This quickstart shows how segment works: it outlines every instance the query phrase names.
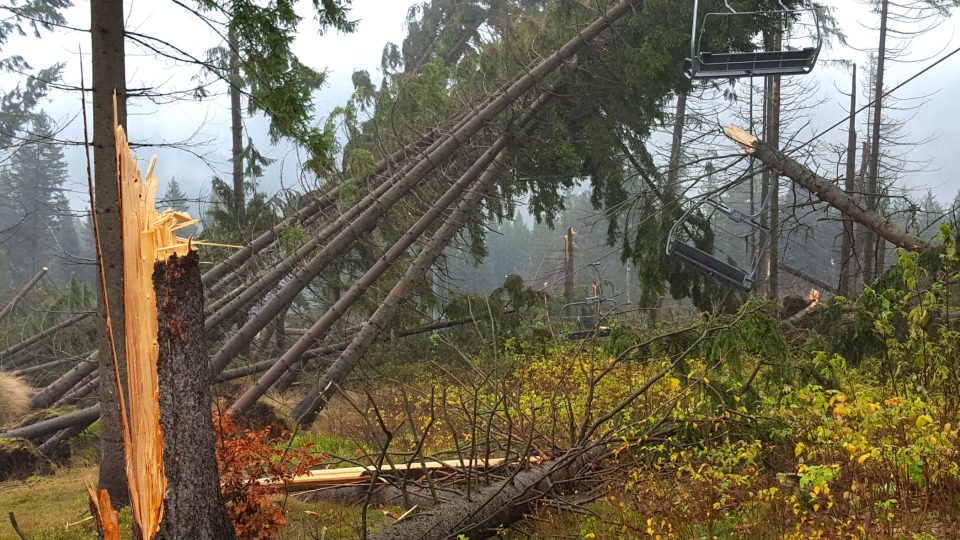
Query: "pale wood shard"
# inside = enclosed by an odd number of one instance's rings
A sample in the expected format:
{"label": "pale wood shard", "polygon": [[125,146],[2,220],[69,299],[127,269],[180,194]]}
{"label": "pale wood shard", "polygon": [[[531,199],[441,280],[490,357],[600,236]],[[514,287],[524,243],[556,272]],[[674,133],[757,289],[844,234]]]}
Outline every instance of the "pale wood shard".
{"label": "pale wood shard", "polygon": [[[289,492],[293,492],[324,487],[339,487],[369,483],[377,467],[353,467],[333,469],[313,470],[306,475],[298,476],[287,482],[278,482],[262,480],[259,483],[272,487],[283,488]],[[478,470],[495,468],[507,464],[506,460],[502,458],[494,458],[487,460],[462,461],[456,460],[416,462],[408,465],[404,463],[381,467],[379,475],[381,482],[386,482],[384,477],[414,473],[427,473],[444,470],[454,471],[466,469]],[[542,460],[537,457],[531,457],[526,462],[532,465],[539,464]]]}
{"label": "pale wood shard", "polygon": [[118,512],[112,506],[108,492],[103,489],[98,489],[94,488],[88,484],[89,502],[91,512],[96,521],[99,534],[103,540],[121,540]]}
{"label": "pale wood shard", "polygon": [[[142,538],[151,539],[156,536],[162,518],[164,497],[167,487],[163,466],[163,444],[160,426],[159,390],[157,370],[158,348],[158,325],[157,306],[152,278],[155,263],[173,254],[184,256],[191,250],[190,240],[176,236],[176,231],[195,222],[187,214],[170,210],[158,213],[156,209],[157,177],[153,174],[157,157],[151,157],[145,180],[141,176],[135,157],[129,147],[123,128],[115,123],[115,137],[123,237],[123,255],[127,392],[120,392],[120,408],[127,473],[133,517],[139,526]],[[119,385],[119,368],[115,365],[116,377]]]}
{"label": "pale wood shard", "polygon": [[732,125],[724,130],[726,136],[739,144],[745,153],[752,154],[756,152],[756,145],[758,141],[757,137],[745,130],[735,125]]}

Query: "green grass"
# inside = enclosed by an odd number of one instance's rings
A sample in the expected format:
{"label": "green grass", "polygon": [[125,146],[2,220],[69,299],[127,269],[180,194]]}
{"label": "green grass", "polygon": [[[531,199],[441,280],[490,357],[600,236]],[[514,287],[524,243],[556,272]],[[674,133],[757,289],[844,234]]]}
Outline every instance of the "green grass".
{"label": "green grass", "polygon": [[96,534],[89,510],[86,484],[96,484],[98,470],[92,466],[59,469],[54,476],[34,477],[24,481],[11,481],[0,483],[0,540],[18,540],[17,536],[7,518],[9,512],[13,512],[21,529],[29,538],[37,540],[67,540],[96,539]]}

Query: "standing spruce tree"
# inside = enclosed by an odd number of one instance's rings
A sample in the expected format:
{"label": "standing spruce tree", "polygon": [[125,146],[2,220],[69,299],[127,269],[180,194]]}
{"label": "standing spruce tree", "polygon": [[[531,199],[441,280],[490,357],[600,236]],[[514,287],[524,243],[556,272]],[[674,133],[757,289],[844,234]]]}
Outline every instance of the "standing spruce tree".
{"label": "standing spruce tree", "polygon": [[[301,19],[295,12],[295,2],[277,1],[264,4],[250,0],[235,0],[228,2],[201,0],[201,6],[212,11],[218,11],[227,16],[227,43],[208,52],[208,68],[212,75],[229,83],[231,120],[232,210],[241,223],[245,223],[246,202],[244,181],[250,170],[268,164],[256,150],[250,138],[244,147],[243,123],[244,107],[248,115],[265,114],[270,120],[270,137],[273,144],[282,138],[291,139],[307,151],[306,168],[319,175],[329,170],[332,135],[314,124],[312,93],[324,85],[325,75],[301,62],[290,49]],[[316,19],[322,32],[330,28],[346,32],[354,31],[355,23],[346,19],[350,0],[312,0]]]}

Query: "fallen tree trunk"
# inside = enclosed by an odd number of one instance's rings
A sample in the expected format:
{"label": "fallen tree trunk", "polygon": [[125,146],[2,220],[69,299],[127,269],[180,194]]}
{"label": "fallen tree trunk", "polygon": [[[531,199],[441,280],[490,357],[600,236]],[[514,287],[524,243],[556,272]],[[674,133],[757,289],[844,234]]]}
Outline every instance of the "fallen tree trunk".
{"label": "fallen tree trunk", "polygon": [[621,0],[552,54],[540,61],[465,121],[451,133],[444,137],[413,166],[382,199],[375,201],[372,207],[328,244],[304,268],[272,301],[253,317],[217,352],[210,365],[214,376],[228,364],[280,311],[280,307],[292,301],[295,296],[334,259],[344,253],[355,241],[374,227],[377,221],[393,204],[439,165],[449,158],[493,119],[542,80],[578,53],[591,41],[632,10],[641,0]]}
{"label": "fallen tree trunk", "polygon": [[16,428],[0,433],[0,439],[7,438],[20,438],[34,440],[48,436],[61,430],[75,426],[85,422],[90,423],[99,418],[100,410],[100,405],[98,404],[74,412],[52,418],[26,426]]}
{"label": "fallen tree trunk", "polygon": [[24,287],[21,291],[16,294],[0,312],[0,322],[11,313],[19,302],[30,292],[48,271],[48,267],[43,267]]}
{"label": "fallen tree trunk", "polygon": [[838,210],[845,216],[859,223],[893,244],[909,251],[920,252],[931,249],[931,245],[918,237],[900,229],[883,216],[863,206],[830,181],[820,176],[810,169],[782,152],[760,140],[755,136],[737,126],[731,126],[724,131],[727,137],[738,143],[746,153],[755,157],[769,167],[777,171],[809,191],[815,196]]}
{"label": "fallen tree trunk", "polygon": [[500,528],[521,519],[539,500],[555,492],[559,486],[578,477],[587,469],[593,466],[609,452],[605,447],[597,446],[587,450],[579,450],[536,467],[521,471],[505,480],[482,489],[472,497],[452,500],[421,514],[414,515],[368,536],[369,540],[391,540],[452,539],[463,537],[473,540],[495,536]]}
{"label": "fallen tree trunk", "polygon": [[34,409],[39,409],[48,407],[54,403],[72,389],[82,380],[98,368],[99,362],[98,358],[99,354],[98,351],[93,351],[81,362],[62,376],[39,392],[31,399],[30,406]]}
{"label": "fallen tree trunk", "polygon": [[79,314],[53,326],[44,330],[37,334],[0,352],[0,364],[2,364],[2,359],[7,358],[43,340],[44,339],[89,317],[94,312],[87,312]]}
{"label": "fallen tree trunk", "polygon": [[821,289],[834,295],[839,295],[838,289],[817,278],[781,262],[778,267],[782,271],[787,273]]}
{"label": "fallen tree trunk", "polygon": [[290,225],[311,220],[339,196],[339,185],[319,195],[305,206],[256,238],[248,245],[232,253],[228,258],[212,267],[202,275],[203,286],[216,288],[225,277],[234,272],[255,255],[272,245],[279,237],[282,231]]}

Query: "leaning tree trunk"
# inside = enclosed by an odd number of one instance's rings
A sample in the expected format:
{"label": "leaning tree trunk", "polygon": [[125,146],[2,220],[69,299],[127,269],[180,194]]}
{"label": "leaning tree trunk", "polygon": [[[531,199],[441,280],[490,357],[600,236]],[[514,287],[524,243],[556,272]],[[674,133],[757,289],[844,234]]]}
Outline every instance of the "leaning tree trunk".
{"label": "leaning tree trunk", "polygon": [[7,304],[7,305],[0,309],[0,322],[13,311],[22,298],[28,294],[48,271],[48,267],[43,267]]}
{"label": "leaning tree trunk", "polygon": [[[465,190],[484,174],[514,139],[517,132],[511,132],[503,135],[478,159],[463,174],[417,221],[414,225],[371,266],[314,324],[294,345],[283,354],[276,364],[261,376],[230,408],[231,412],[241,414],[254,403],[289,370],[298,362],[303,354],[318,340],[323,338],[337,320],[356,302],[365,294],[366,290],[396,262],[418,238],[440,219],[445,211],[462,197]],[[548,92],[538,96],[517,123],[516,131],[525,129],[553,94]],[[488,176],[489,181],[496,179]]]}
{"label": "leaning tree trunk", "polygon": [[216,539],[235,539],[235,533],[228,519],[221,493],[216,459],[209,384],[207,380],[207,360],[202,318],[203,292],[200,275],[198,254],[194,251],[184,257],[172,256],[164,262],[156,262],[153,280],[157,302],[159,352],[157,366],[159,386],[160,425],[163,437],[163,460],[167,486],[160,532],[162,537],[170,540],[191,538]]}
{"label": "leaning tree trunk", "polygon": [[434,263],[481,200],[484,191],[493,184],[502,169],[501,155],[498,155],[456,209],[444,222],[380,305],[346,349],[326,371],[318,382],[293,410],[292,415],[302,427],[310,425],[327,402],[364,356],[386,325],[395,315],[408,290]]}
{"label": "leaning tree trunk", "polygon": [[592,40],[633,9],[642,0],[622,0],[552,54],[538,63],[475,113],[456,129],[445,137],[399,180],[394,188],[380,200],[375,201],[371,209],[372,215],[366,213],[349,227],[344,230],[305,266],[304,270],[266,306],[252,318],[216,354],[210,366],[214,375],[221,370],[278,314],[282,307],[296,295],[334,259],[346,251],[356,239],[372,229],[381,214],[443,162],[453,155],[467,141],[524,94],[580,51]]}
{"label": "leaning tree trunk", "polygon": [[725,134],[740,145],[745,152],[754,156],[766,165],[795,182],[821,200],[838,210],[845,216],[861,224],[874,233],[895,245],[909,251],[919,252],[929,250],[932,246],[918,237],[907,232],[893,224],[885,217],[865,207],[841,190],[832,182],[820,176],[807,167],[740,128],[732,126],[725,130]]}

